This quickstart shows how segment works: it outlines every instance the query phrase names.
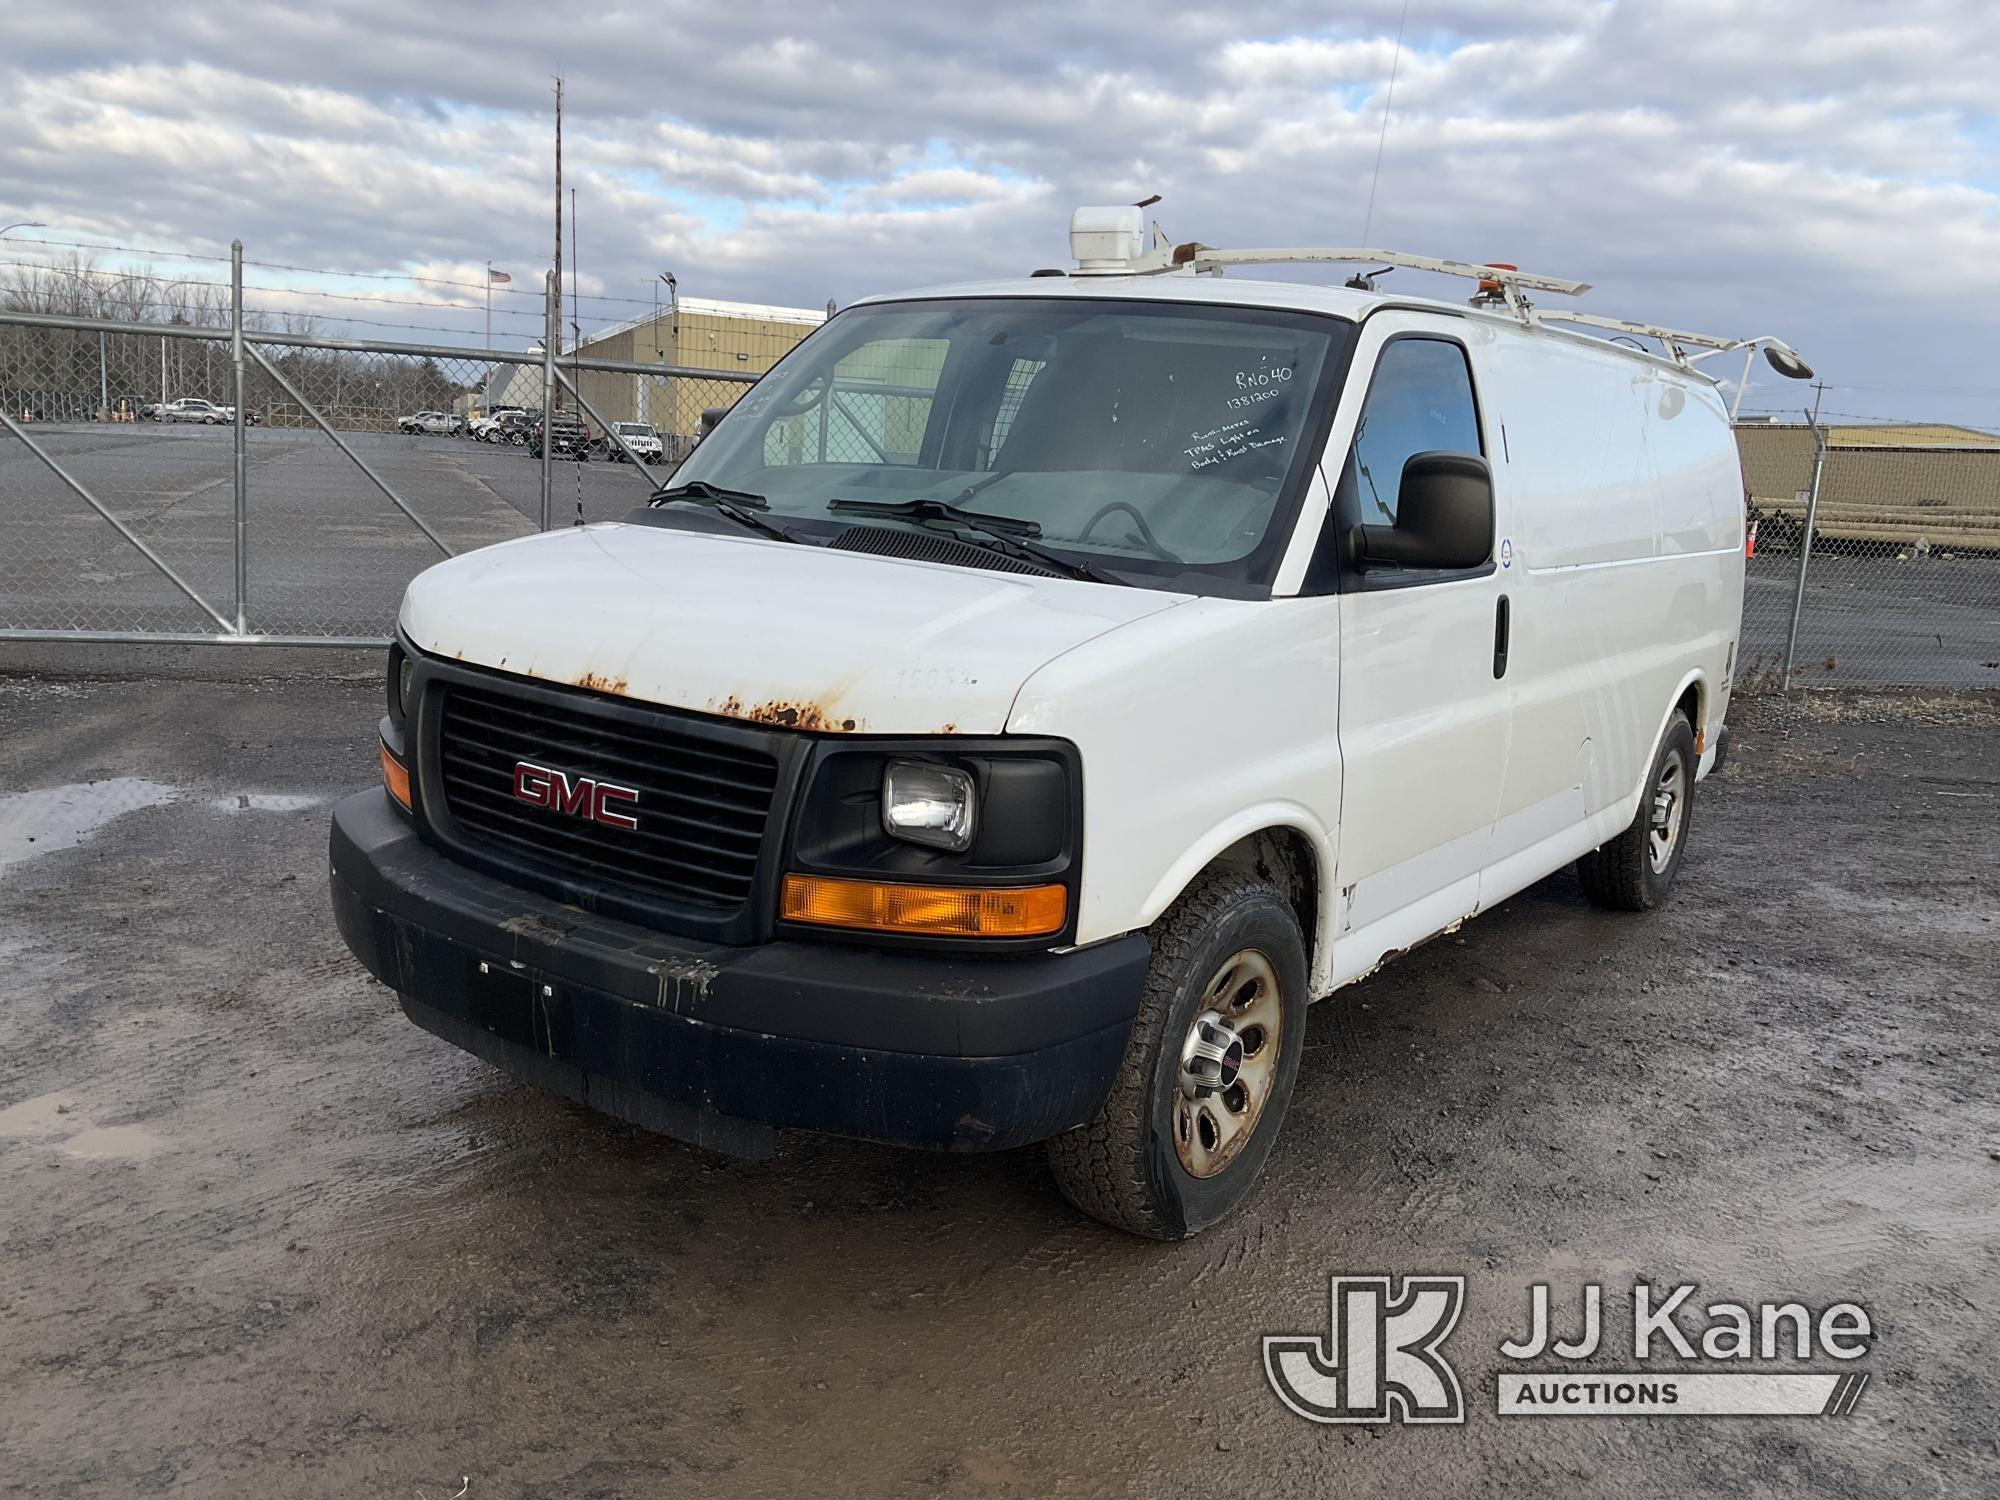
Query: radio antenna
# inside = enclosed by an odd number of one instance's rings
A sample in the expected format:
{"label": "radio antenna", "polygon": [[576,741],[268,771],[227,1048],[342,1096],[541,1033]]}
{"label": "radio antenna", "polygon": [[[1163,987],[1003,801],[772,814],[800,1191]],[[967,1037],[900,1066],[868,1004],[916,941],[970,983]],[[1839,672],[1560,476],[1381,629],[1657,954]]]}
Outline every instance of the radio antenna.
{"label": "radio antenna", "polygon": [[1404,0],[1401,11],[1378,140],[1378,146],[1370,188],[1361,239],[1364,244],[1368,242],[1390,116],[1393,104],[1393,94],[1400,61],[1400,53],[1409,7],[1409,0]]}

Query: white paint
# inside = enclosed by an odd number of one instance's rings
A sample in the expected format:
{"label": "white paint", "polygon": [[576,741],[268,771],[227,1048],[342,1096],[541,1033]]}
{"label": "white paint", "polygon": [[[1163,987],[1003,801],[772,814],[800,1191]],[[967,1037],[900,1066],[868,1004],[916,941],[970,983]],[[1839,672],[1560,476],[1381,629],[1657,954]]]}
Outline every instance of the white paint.
{"label": "white paint", "polygon": [[999,733],[1023,679],[1051,658],[1129,621],[1172,609],[1184,595],[986,571],[781,543],[617,523],[506,542],[436,565],[412,582],[402,607],[401,628],[415,646],[442,656],[562,684],[592,680],[636,699],[742,717],[765,705],[814,707],[825,722],[869,733]]}

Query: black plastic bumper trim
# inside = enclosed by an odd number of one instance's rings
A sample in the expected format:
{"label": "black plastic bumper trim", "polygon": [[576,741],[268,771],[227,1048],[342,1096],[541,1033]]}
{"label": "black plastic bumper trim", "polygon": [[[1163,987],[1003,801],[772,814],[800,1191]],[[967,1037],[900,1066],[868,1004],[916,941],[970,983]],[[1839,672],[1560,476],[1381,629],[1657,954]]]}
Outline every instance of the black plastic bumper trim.
{"label": "black plastic bumper trim", "polygon": [[[465,1046],[463,1025],[487,1038],[475,1051],[518,1075],[665,1133],[744,1152],[744,1121],[959,1150],[1020,1145],[1084,1123],[1106,1097],[1130,1034],[1149,953],[1139,934],[1065,953],[985,960],[778,942],[745,947],[705,944],[577,910],[454,863],[423,842],[378,789],[337,804],[330,841],[333,909],[344,940],[374,975],[401,993],[414,1020]],[[678,1108],[652,1111],[624,1089]]]}

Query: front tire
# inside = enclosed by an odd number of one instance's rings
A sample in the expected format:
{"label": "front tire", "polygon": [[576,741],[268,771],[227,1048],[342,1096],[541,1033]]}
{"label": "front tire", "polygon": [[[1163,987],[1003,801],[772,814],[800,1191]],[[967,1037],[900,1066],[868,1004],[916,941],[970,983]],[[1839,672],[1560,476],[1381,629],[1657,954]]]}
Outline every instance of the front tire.
{"label": "front tire", "polygon": [[1666,901],[1681,861],[1690,828],[1697,762],[1692,729],[1684,713],[1674,713],[1653,760],[1634,822],[1614,839],[1576,861],[1578,875],[1587,899],[1603,909],[1637,912],[1656,909]]}
{"label": "front tire", "polygon": [[1083,1212],[1130,1233],[1161,1240],[1184,1240],[1232,1211],[1248,1196],[1282,1125],[1303,1050],[1307,977],[1305,949],[1297,919],[1282,893],[1254,876],[1220,870],[1200,879],[1150,930],[1153,952],[1134,1030],[1110,1096],[1091,1122],[1047,1142],[1048,1163],[1063,1194]]}

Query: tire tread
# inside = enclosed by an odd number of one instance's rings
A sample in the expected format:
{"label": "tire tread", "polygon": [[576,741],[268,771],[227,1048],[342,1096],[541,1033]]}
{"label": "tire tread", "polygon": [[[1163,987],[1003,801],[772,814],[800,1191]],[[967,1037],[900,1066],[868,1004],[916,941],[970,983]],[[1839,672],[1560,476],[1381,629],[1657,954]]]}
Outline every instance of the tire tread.
{"label": "tire tread", "polygon": [[[1048,1164],[1063,1195],[1082,1212],[1127,1232],[1154,1239],[1179,1239],[1188,1232],[1163,1217],[1147,1177],[1144,1146],[1156,1047],[1132,1044],[1127,1050],[1107,1101],[1093,1121],[1046,1142]],[[1175,1003],[1179,975],[1189,955],[1201,946],[1203,932],[1231,905],[1254,893],[1285,906],[1284,897],[1268,883],[1235,871],[1218,869],[1203,876],[1147,931],[1153,954],[1134,1026],[1133,1038],[1157,1039]]]}
{"label": "tire tread", "polygon": [[[1657,908],[1666,894],[1656,888],[1649,878],[1650,791],[1659,769],[1660,759],[1679,731],[1693,736],[1685,713],[1674,712],[1649,767],[1646,788],[1632,823],[1612,840],[1577,859],[1576,870],[1583,893],[1592,904],[1604,910],[1643,912]],[[1694,763],[1689,760],[1687,796],[1692,807]]]}

